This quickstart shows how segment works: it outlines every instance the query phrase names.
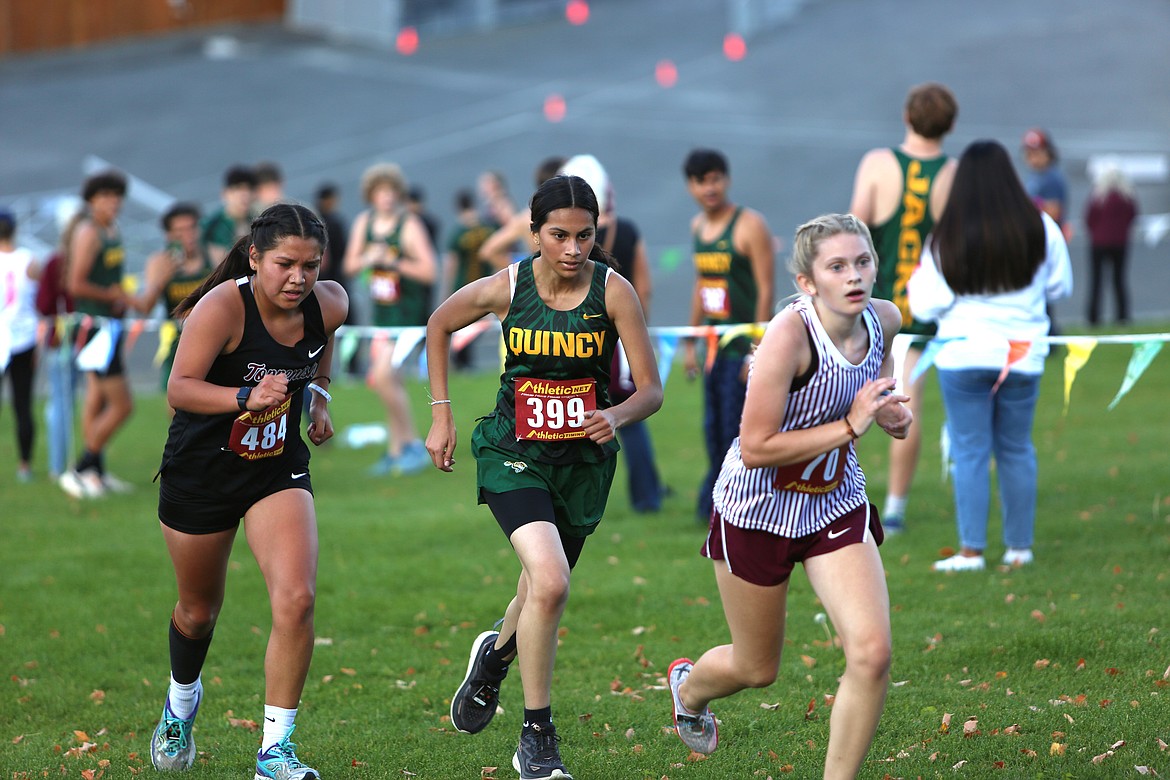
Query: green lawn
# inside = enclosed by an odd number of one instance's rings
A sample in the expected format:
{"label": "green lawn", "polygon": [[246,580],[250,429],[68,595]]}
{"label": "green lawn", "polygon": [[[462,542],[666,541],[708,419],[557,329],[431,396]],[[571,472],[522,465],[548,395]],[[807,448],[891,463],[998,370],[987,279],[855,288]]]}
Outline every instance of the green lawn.
{"label": "green lawn", "polygon": [[[1166,608],[1170,579],[1170,428],[1164,408],[1170,361],[1162,354],[1115,411],[1105,411],[1123,377],[1131,347],[1101,345],[1077,378],[1068,415],[1063,415],[1063,351],[1049,359],[1035,434],[1042,469],[1035,565],[1022,569],[938,576],[928,566],[955,538],[949,486],[941,479],[937,437],[943,414],[932,377],[923,424],[926,442],[905,533],[882,547],[893,605],[894,683],[864,777],[1137,777],[1144,766],[1170,776],[1170,648]],[[454,733],[447,716],[450,696],[462,677],[470,641],[500,615],[513,590],[518,564],[487,510],[473,502],[474,468],[468,445],[474,418],[490,409],[495,376],[455,377],[451,389],[461,440],[456,473],[373,479],[363,473],[377,453],[330,444],[313,457],[321,546],[316,650],[298,721],[299,754],[327,778],[509,778],[522,705],[518,674],[503,686],[501,716],[478,737]],[[700,432],[700,390],[674,371],[663,410],[650,422],[665,481],[675,489],[661,514],[637,516],[629,510],[621,471],[607,516],[576,569],[554,684],[554,710],[566,763],[578,780],[819,777],[842,654],[814,619],[820,609],[801,571],[793,577],[786,651],[777,683],[714,704],[722,725],[721,748],[698,762],[669,731],[670,707],[662,676],[674,657],[697,654],[727,637],[710,563],[697,555],[704,531],[693,521],[694,490],[705,465]],[[0,760],[1,778],[122,777],[152,772],[147,749],[167,684],[167,620],[174,601],[173,575],[156,525],[154,473],[165,435],[164,401],[157,396],[139,398],[135,417],[110,450],[110,468],[139,485],[136,494],[86,502],[70,500],[44,478],[44,442],[36,485],[14,485],[14,457],[0,465],[4,529],[0,552]],[[227,600],[204,673],[207,694],[194,734],[200,752],[193,778],[250,777],[259,735],[247,727],[261,718],[267,601],[257,568],[241,536],[231,571]],[[363,384],[334,383],[335,426],[379,420],[379,405]],[[884,492],[886,442],[876,429],[861,441],[873,499],[880,505]],[[0,446],[12,453],[12,413],[0,416]],[[421,424],[429,421],[423,385],[412,391]],[[992,518],[990,562],[1000,556],[998,518]]]}

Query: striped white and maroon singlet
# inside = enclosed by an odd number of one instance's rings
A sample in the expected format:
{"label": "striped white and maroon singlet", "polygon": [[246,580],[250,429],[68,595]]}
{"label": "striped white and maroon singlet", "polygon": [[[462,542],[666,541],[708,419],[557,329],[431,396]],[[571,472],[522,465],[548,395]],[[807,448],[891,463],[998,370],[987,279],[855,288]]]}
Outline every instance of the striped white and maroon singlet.
{"label": "striped white and maroon singlet", "polygon": [[[835,457],[815,464],[827,477],[841,480],[834,490],[822,493],[776,488],[777,467],[749,469],[743,465],[738,436],[726,454],[714,491],[714,508],[726,522],[741,528],[767,531],[783,537],[796,538],[814,533],[839,517],[867,502],[864,475],[858,463],[854,443],[849,443],[843,465]],[[824,330],[810,298],[804,296],[789,305],[802,319],[811,336],[810,343],[816,351],[817,369],[805,386],[789,394],[780,430],[785,431],[809,428],[844,418],[856,395],[866,382],[878,377],[884,354],[884,341],[880,322],[871,302],[862,314],[870,338],[870,348],[859,366],[852,364],[842,355]]]}

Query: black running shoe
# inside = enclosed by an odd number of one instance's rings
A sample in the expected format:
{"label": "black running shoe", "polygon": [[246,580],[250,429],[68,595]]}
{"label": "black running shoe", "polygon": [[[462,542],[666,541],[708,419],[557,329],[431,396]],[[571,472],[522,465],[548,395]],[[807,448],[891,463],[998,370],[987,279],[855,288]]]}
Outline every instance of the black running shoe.
{"label": "black running shoe", "polygon": [[462,733],[477,734],[489,725],[497,710],[499,698],[499,687],[507,673],[507,666],[497,678],[489,673],[483,662],[488,651],[496,642],[498,631],[490,630],[480,634],[473,643],[465,677],[452,699],[450,712],[452,724]]}
{"label": "black running shoe", "polygon": [[559,738],[552,723],[542,725],[535,725],[522,731],[517,750],[513,758],[513,766],[522,780],[572,780],[572,777],[565,768],[560,756],[558,746]]}

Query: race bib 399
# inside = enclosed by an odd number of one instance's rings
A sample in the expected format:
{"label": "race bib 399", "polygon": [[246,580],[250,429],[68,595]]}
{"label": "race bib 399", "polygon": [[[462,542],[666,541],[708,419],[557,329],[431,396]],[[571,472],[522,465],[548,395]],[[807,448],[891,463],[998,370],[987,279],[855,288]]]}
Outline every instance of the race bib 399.
{"label": "race bib 399", "polygon": [[586,434],[583,428],[587,412],[596,411],[596,382],[592,379],[568,380],[555,380],[516,378],[515,383],[515,400],[516,434],[518,440],[557,441],[585,438]]}

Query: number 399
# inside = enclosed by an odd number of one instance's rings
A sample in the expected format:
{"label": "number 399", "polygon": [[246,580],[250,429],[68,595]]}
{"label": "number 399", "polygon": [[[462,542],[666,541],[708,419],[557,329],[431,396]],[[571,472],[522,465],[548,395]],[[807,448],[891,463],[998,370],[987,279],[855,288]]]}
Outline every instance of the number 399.
{"label": "number 399", "polygon": [[556,398],[545,399],[530,396],[527,400],[531,413],[526,423],[533,429],[559,430],[566,427],[573,428],[580,428],[584,425],[585,413],[585,405],[583,399],[579,397],[572,397],[567,400]]}

